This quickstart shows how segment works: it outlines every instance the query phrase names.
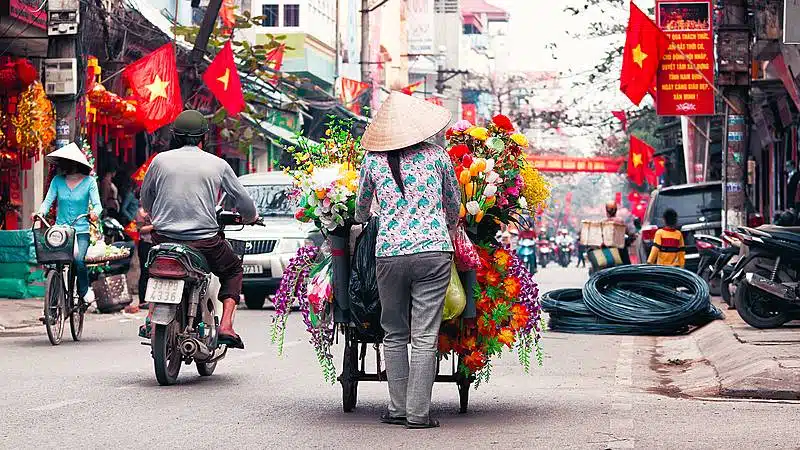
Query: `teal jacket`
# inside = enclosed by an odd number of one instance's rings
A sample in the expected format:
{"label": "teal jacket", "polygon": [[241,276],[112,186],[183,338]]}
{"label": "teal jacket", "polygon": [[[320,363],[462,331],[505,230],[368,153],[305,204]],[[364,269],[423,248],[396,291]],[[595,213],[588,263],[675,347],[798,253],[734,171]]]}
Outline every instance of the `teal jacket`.
{"label": "teal jacket", "polygon": [[[90,204],[94,213],[100,217],[102,210],[98,188],[95,178],[91,176],[87,176],[72,189],[68,188],[65,176],[57,175],[52,179],[45,199],[38,213],[45,215],[50,209],[54,201],[57,201],[57,211],[56,224],[69,225],[79,216],[88,213]],[[74,223],[77,234],[89,233],[89,223],[86,217]]]}

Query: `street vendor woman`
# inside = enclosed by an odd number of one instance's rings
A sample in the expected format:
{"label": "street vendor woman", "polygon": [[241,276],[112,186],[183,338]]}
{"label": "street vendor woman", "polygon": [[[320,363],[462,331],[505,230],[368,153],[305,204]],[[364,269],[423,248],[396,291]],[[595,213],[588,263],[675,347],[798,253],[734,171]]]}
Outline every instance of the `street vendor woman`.
{"label": "street vendor woman", "polygon": [[71,143],[47,155],[46,159],[57,167],[57,174],[52,179],[46,196],[37,213],[43,216],[48,213],[55,201],[57,205],[56,218],[56,224],[63,225],[71,225],[74,221],[75,237],[78,250],[74,261],[76,269],[78,294],[82,306],[89,287],[88,271],[84,262],[90,243],[90,236],[89,221],[85,218],[75,221],[79,216],[88,214],[91,221],[95,222],[102,211],[99,191],[95,178],[89,175],[93,168],[84,154],[75,143]]}
{"label": "street vendor woman", "polygon": [[[444,301],[450,279],[453,249],[450,233],[459,223],[460,193],[452,163],[442,148],[426,141],[440,132],[449,124],[451,116],[448,110],[420,99],[393,91],[379,110],[362,138],[362,145],[368,152],[361,168],[356,216],[356,221],[368,221],[373,198],[378,204],[379,229],[376,248],[377,281],[381,304],[381,324],[385,332],[384,343],[390,401],[387,412],[382,415],[381,422],[415,428],[430,428],[439,426],[439,422],[429,417],[432,389],[436,373],[436,351]],[[411,342],[411,358],[409,363],[407,343]]]}

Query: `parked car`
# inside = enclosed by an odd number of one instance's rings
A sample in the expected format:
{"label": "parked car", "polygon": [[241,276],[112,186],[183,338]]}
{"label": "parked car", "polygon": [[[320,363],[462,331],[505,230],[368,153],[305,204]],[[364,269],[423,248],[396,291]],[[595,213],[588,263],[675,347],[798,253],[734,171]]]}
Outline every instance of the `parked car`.
{"label": "parked car", "polygon": [[709,235],[719,237],[722,232],[722,185],[719,181],[681,185],[659,188],[652,192],[650,203],[646,211],[640,234],[634,246],[641,261],[646,261],[652,247],[656,231],[659,227],[664,226],[663,217],[665,211],[670,208],[676,211],[678,215],[678,225],[683,233],[686,250],[686,269],[696,273],[699,262],[699,256],[694,239],[694,234]]}
{"label": "parked car", "polygon": [[243,292],[247,308],[256,309],[262,308],[268,296],[274,294],[278,287],[285,267],[301,246],[308,245],[321,245],[323,238],[314,225],[300,223],[294,217],[294,206],[289,196],[292,185],[292,178],[281,171],[264,173],[245,175],[239,178],[256,204],[259,214],[263,218],[265,226],[245,226],[240,230],[226,231],[226,238],[245,241]]}

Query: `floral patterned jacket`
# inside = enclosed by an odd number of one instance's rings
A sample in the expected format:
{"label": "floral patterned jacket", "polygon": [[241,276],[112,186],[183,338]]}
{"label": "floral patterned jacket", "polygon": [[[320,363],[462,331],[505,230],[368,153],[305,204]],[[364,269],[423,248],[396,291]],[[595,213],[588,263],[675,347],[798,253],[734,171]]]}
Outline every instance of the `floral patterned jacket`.
{"label": "floral patterned jacket", "polygon": [[356,209],[356,221],[368,221],[373,200],[378,202],[379,233],[377,238],[376,257],[387,257],[439,251],[452,252],[453,248],[449,232],[458,225],[461,200],[459,188],[451,161],[443,149],[436,145],[424,142],[412,149],[404,151],[401,157],[401,172],[405,189],[404,197],[392,176],[385,153],[368,153],[361,167]]}

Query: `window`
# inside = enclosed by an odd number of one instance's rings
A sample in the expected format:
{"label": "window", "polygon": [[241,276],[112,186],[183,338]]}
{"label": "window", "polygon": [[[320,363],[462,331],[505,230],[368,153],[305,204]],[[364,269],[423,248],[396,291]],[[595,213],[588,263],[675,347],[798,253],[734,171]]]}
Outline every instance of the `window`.
{"label": "window", "polygon": [[262,6],[262,26],[269,27],[275,27],[279,26],[279,5],[275,4],[266,4]]}
{"label": "window", "polygon": [[296,4],[288,4],[284,6],[284,11],[283,25],[286,27],[299,27],[300,23],[299,22],[300,5]]}

